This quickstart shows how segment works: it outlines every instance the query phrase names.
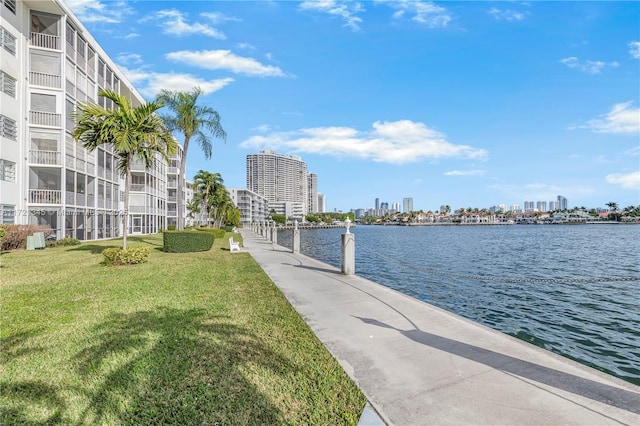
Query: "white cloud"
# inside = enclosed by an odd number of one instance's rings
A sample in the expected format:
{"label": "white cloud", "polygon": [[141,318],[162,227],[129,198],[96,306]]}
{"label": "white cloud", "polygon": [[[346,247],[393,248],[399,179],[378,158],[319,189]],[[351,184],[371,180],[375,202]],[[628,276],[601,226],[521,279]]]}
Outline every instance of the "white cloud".
{"label": "white cloud", "polygon": [[118,63],[125,65],[134,65],[141,64],[143,61],[141,55],[134,53],[121,53],[117,55],[116,59]]}
{"label": "white cloud", "polygon": [[359,31],[362,20],[357,14],[363,12],[364,8],[360,2],[344,2],[340,3],[333,0],[316,0],[314,1],[308,0],[302,2],[298,5],[298,9],[305,11],[317,11],[341,18],[345,22],[344,26],[350,28],[354,31]]}
{"label": "white cloud", "polygon": [[420,24],[425,25],[430,28],[446,27],[451,20],[451,17],[446,8],[436,5],[432,2],[427,2],[411,0],[376,0],[376,2],[385,4],[397,11],[391,16],[395,19],[400,19],[407,15],[411,15],[410,19]]}
{"label": "white cloud", "polygon": [[275,126],[267,124],[263,124],[253,128],[251,130],[260,132],[261,133],[266,133],[278,129],[278,126]]}
{"label": "white cloud", "polygon": [[633,108],[633,101],[620,103],[613,106],[610,112],[588,122],[584,125],[578,127],[589,129],[596,133],[629,134],[640,133],[640,108]]}
{"label": "white cloud", "polygon": [[496,20],[515,21],[521,21],[526,17],[526,13],[523,13],[516,11],[508,9],[504,9],[492,8],[488,13],[493,16]]}
{"label": "white cloud", "polygon": [[204,12],[206,13],[201,13],[201,15],[199,15],[208,19],[214,24],[218,24],[230,21],[240,22],[242,20],[241,19],[234,17],[229,16],[222,13],[216,12]]}
{"label": "white cloud", "polygon": [[226,37],[221,31],[209,25],[200,22],[190,23],[186,23],[187,15],[175,9],[168,9],[159,11],[142,19],[141,22],[153,22],[163,29],[163,33],[176,36],[195,35],[203,35],[219,39],[225,39]]}
{"label": "white cloud", "polygon": [[599,74],[604,68],[609,67],[615,68],[620,65],[616,62],[591,61],[589,60],[582,62],[576,57],[567,57],[559,61],[570,68],[577,69],[584,72],[591,74]]}
{"label": "white cloud", "polygon": [[455,170],[449,171],[444,173],[445,176],[473,176],[484,175],[484,170],[481,170],[477,169],[475,170]]}
{"label": "white cloud", "polygon": [[205,50],[201,51],[182,51],[172,52],[165,55],[168,59],[207,69],[216,70],[228,70],[235,73],[253,76],[285,76],[284,72],[276,66],[264,65],[252,58],[238,56],[232,53],[228,50]]}
{"label": "white cloud", "polygon": [[237,47],[242,50],[253,50],[257,49],[252,45],[248,43],[237,43],[236,46]]}
{"label": "white cloud", "polygon": [[253,136],[241,143],[241,147],[251,149],[268,148],[278,150],[344,157],[353,157],[385,163],[402,164],[428,159],[449,157],[479,159],[484,159],[488,156],[485,150],[463,145],[455,145],[447,141],[445,135],[427,127],[425,124],[408,120],[401,120],[393,122],[374,122],[370,131],[361,131],[348,127],[326,127],[306,128],[289,132],[275,132],[262,136]]}
{"label": "white cloud", "polygon": [[629,50],[631,56],[636,59],[640,59],[640,41],[633,41],[629,43],[630,52]]}
{"label": "white cloud", "polygon": [[99,0],[67,0],[65,2],[82,23],[107,23],[112,24],[121,22],[125,15],[132,13],[132,10],[125,1],[109,1],[107,5]]}
{"label": "white cloud", "polygon": [[135,38],[140,36],[140,34],[133,32],[121,37],[126,40],[127,40]]}
{"label": "white cloud", "polygon": [[181,91],[186,91],[198,86],[202,89],[204,95],[214,92],[223,88],[235,80],[231,78],[227,78],[210,80],[205,80],[194,76],[190,74],[180,73],[161,73],[151,72],[144,68],[130,69],[120,66],[121,69],[127,77],[135,86],[141,94],[148,98],[154,98],[163,89]]}
{"label": "white cloud", "polygon": [[605,177],[606,182],[611,184],[618,185],[625,189],[631,189],[640,190],[640,171],[637,171],[624,174],[610,174]]}

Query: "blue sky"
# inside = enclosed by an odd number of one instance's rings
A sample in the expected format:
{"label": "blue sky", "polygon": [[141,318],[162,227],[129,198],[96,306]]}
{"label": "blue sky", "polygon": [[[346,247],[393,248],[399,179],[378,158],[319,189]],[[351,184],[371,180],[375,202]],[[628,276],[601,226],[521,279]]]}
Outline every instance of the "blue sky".
{"label": "blue sky", "polygon": [[560,194],[568,198],[569,206],[603,207],[612,200],[621,206],[640,205],[640,2],[550,2],[305,1],[139,1],[67,0],[69,6],[144,97],[151,100],[160,89],[187,90],[198,85],[206,92],[201,101],[219,111],[228,139],[214,142],[213,157],[206,161],[197,145],[190,145],[187,167],[188,178],[201,169],[221,173],[227,187],[246,187],[245,156],[263,149],[302,156],[310,172],[317,173],[319,191],[326,194],[328,211],[373,207],[375,198],[392,203],[412,196],[415,210],[438,210],[440,206],[485,208],[500,204],[523,206],[525,201],[552,201]]}

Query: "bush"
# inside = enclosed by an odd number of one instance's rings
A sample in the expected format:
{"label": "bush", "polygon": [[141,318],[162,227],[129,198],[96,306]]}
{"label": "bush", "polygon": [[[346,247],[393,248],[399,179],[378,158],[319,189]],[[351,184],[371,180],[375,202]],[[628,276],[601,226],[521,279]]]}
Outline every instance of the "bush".
{"label": "bush", "polygon": [[39,225],[21,225],[10,224],[6,225],[1,225],[0,227],[4,229],[5,233],[4,238],[0,244],[0,250],[11,250],[23,248],[26,248],[27,237],[32,235],[36,232],[44,232],[45,234],[50,231],[50,229]]}
{"label": "bush", "polygon": [[0,244],[1,246],[3,239],[4,241],[4,237],[6,233],[6,232],[4,228],[0,228]]}
{"label": "bush", "polygon": [[125,250],[118,248],[108,248],[103,251],[104,261],[107,266],[114,266],[138,264],[148,262],[150,255],[150,249],[147,247],[132,247]]}
{"label": "bush", "polygon": [[220,229],[225,231],[226,232],[233,232],[233,230],[235,227],[231,225],[224,225],[226,226],[222,226]]}
{"label": "bush", "polygon": [[167,231],[163,233],[164,252],[181,253],[203,251],[211,250],[214,240],[214,233],[212,232],[175,231]]}
{"label": "bush", "polygon": [[197,230],[203,232],[211,233],[214,237],[214,238],[218,238],[221,239],[225,237],[226,233],[227,232],[222,229],[210,228],[194,228]]}
{"label": "bush", "polygon": [[168,225],[167,228],[168,231],[175,231],[176,229],[176,225]]}
{"label": "bush", "polygon": [[81,244],[80,240],[79,240],[75,238],[63,238],[65,239],[55,240],[51,240],[53,241],[47,240],[46,242],[46,246],[49,247],[71,246],[79,245]]}

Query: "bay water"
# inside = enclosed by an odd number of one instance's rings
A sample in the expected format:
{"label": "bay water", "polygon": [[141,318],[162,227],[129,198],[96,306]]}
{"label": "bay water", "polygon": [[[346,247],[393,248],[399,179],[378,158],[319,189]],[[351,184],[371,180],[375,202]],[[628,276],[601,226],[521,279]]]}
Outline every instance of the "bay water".
{"label": "bay water", "polygon": [[[640,386],[640,225],[596,224],[588,225],[375,226],[361,224],[350,230],[355,234],[356,274],[467,318],[636,384]],[[345,229],[300,229],[302,253],[339,268],[341,260],[341,236]],[[292,230],[278,232],[278,244],[291,248]]]}

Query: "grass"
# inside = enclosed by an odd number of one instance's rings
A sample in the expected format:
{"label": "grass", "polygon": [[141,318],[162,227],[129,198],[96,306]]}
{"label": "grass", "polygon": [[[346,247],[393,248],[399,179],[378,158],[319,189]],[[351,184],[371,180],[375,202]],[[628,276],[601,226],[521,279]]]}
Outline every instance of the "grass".
{"label": "grass", "polygon": [[119,240],[85,243],[79,246],[5,253],[0,258],[0,424],[106,424],[152,424],[209,425],[278,424],[331,425],[356,423],[366,400],[362,394],[248,253],[231,253],[225,248],[229,238],[217,239],[211,251],[185,254],[163,253],[161,235],[128,238],[131,246],[145,245],[153,249],[149,263],[124,267],[102,267],[102,249],[121,245]]}

